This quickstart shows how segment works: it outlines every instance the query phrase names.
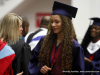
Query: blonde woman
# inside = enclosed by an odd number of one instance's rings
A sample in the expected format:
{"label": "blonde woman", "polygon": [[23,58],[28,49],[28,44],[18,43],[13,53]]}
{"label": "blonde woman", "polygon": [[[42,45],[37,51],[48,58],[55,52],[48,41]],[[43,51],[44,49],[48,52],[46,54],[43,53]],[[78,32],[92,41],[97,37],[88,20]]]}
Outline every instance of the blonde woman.
{"label": "blonde woman", "polygon": [[[19,73],[23,71],[23,75],[29,75],[28,69],[28,65],[31,57],[31,50],[30,46],[21,39],[19,38],[19,41],[14,44],[11,45],[11,46],[14,51],[16,56],[15,57],[12,64],[14,75],[17,75],[15,74]],[[22,35],[23,28],[22,27],[22,21],[20,21],[19,30],[19,36],[18,37],[21,37]],[[16,33],[15,34],[16,36]]]}
{"label": "blonde woman", "polygon": [[[12,62],[15,56],[15,52],[14,51],[9,45],[15,44],[18,40],[19,42],[19,27],[22,23],[22,21],[21,16],[20,18],[17,14],[11,13],[10,13],[6,15],[2,20],[0,24],[0,75],[13,75]],[[22,72],[19,74],[17,75],[22,75],[23,72]]]}

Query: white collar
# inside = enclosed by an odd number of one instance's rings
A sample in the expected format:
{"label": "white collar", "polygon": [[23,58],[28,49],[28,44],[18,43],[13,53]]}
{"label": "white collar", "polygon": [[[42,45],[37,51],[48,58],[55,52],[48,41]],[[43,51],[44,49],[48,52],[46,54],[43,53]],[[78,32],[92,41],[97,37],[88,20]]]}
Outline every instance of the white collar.
{"label": "white collar", "polygon": [[91,54],[95,53],[98,49],[99,51],[100,45],[100,40],[95,43],[91,42],[90,42],[87,48],[87,51]]}

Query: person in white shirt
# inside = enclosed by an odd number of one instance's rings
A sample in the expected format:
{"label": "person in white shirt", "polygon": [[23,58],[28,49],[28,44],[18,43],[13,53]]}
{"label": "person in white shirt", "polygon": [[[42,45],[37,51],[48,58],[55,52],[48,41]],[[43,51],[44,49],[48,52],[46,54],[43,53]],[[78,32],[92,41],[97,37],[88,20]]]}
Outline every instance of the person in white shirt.
{"label": "person in white shirt", "polygon": [[31,32],[26,35],[25,38],[25,42],[29,44],[31,48],[31,52],[33,50],[41,38],[41,37],[46,35],[47,33],[47,31],[50,19],[50,16],[44,16],[41,21],[40,26],[40,28],[36,31]]}

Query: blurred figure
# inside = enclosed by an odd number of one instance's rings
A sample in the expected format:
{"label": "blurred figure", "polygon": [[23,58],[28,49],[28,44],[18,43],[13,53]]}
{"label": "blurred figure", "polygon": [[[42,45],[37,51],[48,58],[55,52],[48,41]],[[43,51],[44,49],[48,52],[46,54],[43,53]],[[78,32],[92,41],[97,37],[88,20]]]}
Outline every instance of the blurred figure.
{"label": "blurred figure", "polygon": [[83,48],[85,53],[85,57],[84,58],[86,63],[85,64],[85,71],[92,71],[94,72],[85,73],[85,75],[100,75],[100,18],[96,17],[90,19],[94,21],[92,24],[93,25],[90,25],[82,41],[81,47],[82,45]]}
{"label": "blurred figure", "polygon": [[[14,44],[19,41],[19,27],[22,23],[22,21],[21,17],[16,14],[12,13],[10,13],[6,15],[3,19],[0,24],[0,75],[13,75],[12,62],[15,56],[15,52],[14,51],[10,46],[10,45]],[[22,72],[17,75],[22,75],[23,73]]]}
{"label": "blurred figure", "polygon": [[47,34],[47,31],[50,19],[50,16],[44,16],[41,21],[40,26],[40,27],[37,31],[28,33],[25,38],[25,42],[29,44],[31,47],[31,52],[33,50],[39,41],[41,37]]}
{"label": "blurred figure", "polygon": [[[73,19],[71,18],[75,18],[77,11],[78,8],[65,4],[60,2],[54,1],[53,7],[53,11],[51,17],[48,30],[48,34],[40,39],[39,43],[36,46],[33,52],[33,55],[31,60],[30,60],[28,68],[31,75],[84,75],[84,73],[80,72],[79,71],[84,71],[84,54],[83,49],[79,44],[77,41],[77,40],[74,28],[71,20]],[[78,71],[77,73],[71,72],[72,71]]]}
{"label": "blurred figure", "polygon": [[[17,75],[15,74],[19,73],[23,71],[23,75],[29,75],[28,69],[28,65],[31,57],[32,56],[31,51],[31,49],[29,45],[25,43],[22,39],[19,38],[19,41],[12,45],[11,46],[14,51],[15,51],[15,55],[16,55],[14,59],[12,64],[14,75]],[[22,24],[20,24],[19,29],[19,37],[23,36],[22,35],[23,27],[22,29]]]}
{"label": "blurred figure", "polygon": [[22,25],[23,31],[22,32],[22,36],[20,37],[24,42],[24,37],[25,37],[29,30],[29,26],[30,26],[28,18],[24,15],[19,15],[22,19],[23,20]]}

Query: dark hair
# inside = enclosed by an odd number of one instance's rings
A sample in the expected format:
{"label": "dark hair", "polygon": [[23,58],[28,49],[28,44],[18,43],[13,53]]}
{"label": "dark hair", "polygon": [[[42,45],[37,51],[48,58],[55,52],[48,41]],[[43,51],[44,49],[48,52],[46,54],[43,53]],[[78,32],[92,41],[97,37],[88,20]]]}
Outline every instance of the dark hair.
{"label": "dark hair", "polygon": [[86,55],[87,47],[90,42],[92,38],[90,34],[90,30],[92,26],[93,25],[90,25],[87,30],[83,39],[81,45],[84,50],[84,54]]}
{"label": "dark hair", "polygon": [[29,23],[28,18],[24,15],[20,15],[20,17],[21,17],[23,21],[22,20],[22,25],[23,31],[22,32],[22,36],[25,37],[28,32],[29,27]]}
{"label": "dark hair", "polygon": [[26,27],[24,26],[28,27],[29,26],[28,19],[25,15],[19,15],[22,19],[23,20],[22,25],[23,29]]}
{"label": "dark hair", "polygon": [[41,27],[43,25],[48,26],[50,21],[50,16],[44,16],[41,21],[40,26]]}

